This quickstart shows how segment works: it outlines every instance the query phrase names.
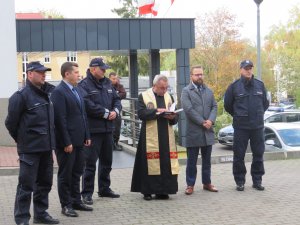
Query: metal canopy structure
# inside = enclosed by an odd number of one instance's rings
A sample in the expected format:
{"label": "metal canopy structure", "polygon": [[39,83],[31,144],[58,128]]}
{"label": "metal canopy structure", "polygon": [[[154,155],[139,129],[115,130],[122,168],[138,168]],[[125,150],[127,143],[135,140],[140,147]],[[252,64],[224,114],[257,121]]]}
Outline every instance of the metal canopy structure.
{"label": "metal canopy structure", "polygon": [[17,20],[17,52],[24,52],[49,51],[75,51],[98,50],[112,50],[157,49],[187,49],[195,47],[194,19],[48,19],[44,20]]}
{"label": "metal canopy structure", "polygon": [[[150,78],[151,83],[154,76],[160,72],[160,49],[176,49],[177,90],[177,99],[180,99],[180,95],[183,87],[189,83],[189,49],[195,47],[195,30],[194,19],[135,19],[65,19],[25,20],[16,20],[17,50],[19,52],[83,51],[112,50],[127,50],[130,79],[130,97],[138,97],[138,89],[137,50],[141,49],[145,49],[149,50]],[[185,136],[184,129],[180,129],[185,123],[184,114],[181,114],[179,125],[179,134],[182,145],[185,143]]]}

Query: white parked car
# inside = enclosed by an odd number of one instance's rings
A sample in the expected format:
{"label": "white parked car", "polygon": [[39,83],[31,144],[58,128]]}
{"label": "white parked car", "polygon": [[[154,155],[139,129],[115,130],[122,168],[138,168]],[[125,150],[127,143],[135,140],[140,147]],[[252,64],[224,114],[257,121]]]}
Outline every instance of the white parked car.
{"label": "white parked car", "polygon": [[266,122],[264,131],[265,139],[265,150],[268,151],[289,151],[300,150],[300,124],[298,123],[267,123]]}
{"label": "white parked car", "polygon": [[[275,123],[286,122],[286,123],[293,122],[299,122],[300,120],[300,110],[291,110],[293,111],[273,112],[270,115],[267,110],[266,114],[265,112],[264,118],[265,124],[268,123]],[[233,145],[233,140],[234,130],[232,126],[232,124],[221,129],[220,130],[218,134],[218,141],[219,143],[224,145],[231,146]]]}

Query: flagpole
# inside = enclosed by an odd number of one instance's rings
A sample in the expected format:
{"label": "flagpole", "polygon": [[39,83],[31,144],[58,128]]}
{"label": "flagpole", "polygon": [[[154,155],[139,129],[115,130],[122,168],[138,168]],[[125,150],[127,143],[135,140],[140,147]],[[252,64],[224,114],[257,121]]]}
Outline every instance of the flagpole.
{"label": "flagpole", "polygon": [[163,17],[164,19],[169,10],[172,5],[172,3],[168,8],[166,12]]}

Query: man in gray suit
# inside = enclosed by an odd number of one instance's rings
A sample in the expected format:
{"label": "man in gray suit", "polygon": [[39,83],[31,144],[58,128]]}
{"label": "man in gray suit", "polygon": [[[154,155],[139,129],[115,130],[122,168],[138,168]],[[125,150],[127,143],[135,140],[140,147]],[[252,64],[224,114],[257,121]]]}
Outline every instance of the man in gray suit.
{"label": "man in gray suit", "polygon": [[193,192],[197,174],[197,161],[199,153],[199,149],[201,149],[202,163],[202,179],[203,189],[212,192],[219,192],[211,183],[211,158],[212,146],[214,143],[214,134],[213,125],[216,119],[217,113],[217,105],[212,90],[207,87],[204,83],[203,67],[199,66],[192,66],[190,73],[191,83],[183,89],[181,97],[181,103],[186,116],[186,141],[185,145],[187,148],[187,155],[186,178],[187,187],[184,194],[191,195]]}

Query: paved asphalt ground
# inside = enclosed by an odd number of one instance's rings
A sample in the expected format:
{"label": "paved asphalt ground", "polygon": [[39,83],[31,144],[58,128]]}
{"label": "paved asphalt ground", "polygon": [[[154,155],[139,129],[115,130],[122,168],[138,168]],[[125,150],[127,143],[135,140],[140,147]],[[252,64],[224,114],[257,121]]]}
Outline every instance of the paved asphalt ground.
{"label": "paved asphalt ground", "polygon": [[[171,195],[170,200],[160,200],[144,201],[140,193],[131,193],[130,188],[132,172],[132,157],[128,156],[125,152],[119,152],[114,154],[115,158],[114,168],[111,174],[112,184],[112,189],[121,194],[121,198],[117,199],[99,198],[94,194],[94,212],[79,212],[79,218],[68,218],[62,215],[57,192],[57,184],[56,173],[54,176],[54,182],[50,196],[50,204],[49,213],[54,217],[59,219],[62,225],[92,225],[105,224],[110,225],[157,224],[168,224],[172,225],[181,224],[200,224],[206,225],[210,224],[227,225],[287,225],[300,225],[300,215],[299,211],[300,205],[300,159],[277,160],[265,162],[265,166],[266,174],[263,178],[263,184],[267,187],[265,191],[261,192],[254,190],[251,186],[251,176],[247,173],[247,181],[244,192],[236,192],[232,174],[232,163],[220,163],[212,165],[212,182],[219,189],[219,193],[211,193],[201,189],[201,174],[198,174],[198,178],[194,194],[190,196],[184,195],[185,183],[185,165],[181,165],[181,172],[179,176],[179,190],[177,195]],[[15,175],[10,176],[2,175],[0,189],[0,225],[9,225],[14,224],[13,215],[13,209],[15,193],[18,177]],[[3,164],[3,155],[4,150],[1,148],[0,157]],[[250,163],[247,163],[247,169],[250,170]],[[2,163],[0,170],[4,168]],[[198,166],[199,172],[202,166]]]}

